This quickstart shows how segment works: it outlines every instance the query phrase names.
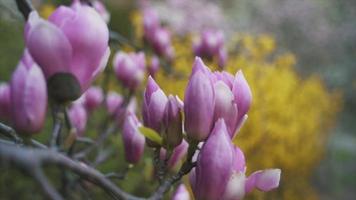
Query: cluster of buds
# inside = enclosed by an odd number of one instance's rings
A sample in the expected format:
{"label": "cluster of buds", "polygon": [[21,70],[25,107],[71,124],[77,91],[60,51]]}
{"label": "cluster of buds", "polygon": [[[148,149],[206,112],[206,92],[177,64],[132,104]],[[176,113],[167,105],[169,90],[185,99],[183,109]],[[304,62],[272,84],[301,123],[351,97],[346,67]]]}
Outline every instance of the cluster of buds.
{"label": "cluster of buds", "polygon": [[[149,77],[144,95],[143,112],[143,124],[159,133],[163,140],[161,152],[161,159],[165,158],[168,150],[172,153],[168,163],[173,166],[187,153],[188,143],[182,138],[185,131],[190,144],[201,142],[201,150],[196,152],[195,158],[197,165],[191,173],[191,184],[196,199],[213,199],[241,199],[254,188],[267,191],[278,187],[280,176],[280,169],[271,169],[255,172],[246,179],[245,173],[246,169],[244,157],[242,151],[231,142],[238,131],[247,118],[247,114],[251,104],[252,96],[249,86],[242,72],[238,71],[235,76],[225,72],[211,72],[201,59],[196,57],[188,85],[186,89],[184,103],[172,95],[166,96],[152,77]],[[147,140],[149,146],[157,147],[159,145]],[[183,130],[183,121],[182,117],[183,111],[185,117]]]}
{"label": "cluster of buds", "polygon": [[0,86],[0,110],[2,119],[13,125],[16,131],[23,134],[31,134],[38,133],[43,128],[47,109],[47,90],[45,78],[40,68],[33,60],[27,50],[25,50],[24,54],[13,74],[9,85],[5,83]]}
{"label": "cluster of buds", "polygon": [[222,68],[224,67],[227,61],[227,57],[228,57],[226,49],[224,47],[224,36],[222,31],[212,30],[207,29],[209,30],[206,30],[202,31],[200,36],[193,44],[193,50],[196,56],[202,57],[210,59],[217,58],[219,67]]}
{"label": "cluster of buds", "polygon": [[146,8],[143,13],[144,36],[144,38],[152,47],[157,54],[166,58],[169,60],[172,60],[174,56],[174,50],[171,43],[171,37],[170,32],[166,28],[161,26],[160,23],[157,13],[155,12],[151,9]]}
{"label": "cluster of buds", "polygon": [[115,73],[116,76],[118,80],[120,80],[123,85],[131,90],[134,90],[140,85],[144,78],[145,74],[145,67],[146,63],[145,60],[145,56],[143,52],[135,53],[126,53],[121,51],[117,53],[116,53],[113,60],[113,65]]}
{"label": "cluster of buds", "polygon": [[109,33],[107,25],[95,9],[76,0],[70,7],[62,6],[58,7],[52,14],[47,21],[39,17],[36,11],[31,12],[25,28],[25,41],[30,53],[35,61],[41,68],[47,80],[49,95],[58,102],[72,101],[80,97],[87,89],[96,77],[105,67],[109,57],[110,49],[108,45],[109,37]]}

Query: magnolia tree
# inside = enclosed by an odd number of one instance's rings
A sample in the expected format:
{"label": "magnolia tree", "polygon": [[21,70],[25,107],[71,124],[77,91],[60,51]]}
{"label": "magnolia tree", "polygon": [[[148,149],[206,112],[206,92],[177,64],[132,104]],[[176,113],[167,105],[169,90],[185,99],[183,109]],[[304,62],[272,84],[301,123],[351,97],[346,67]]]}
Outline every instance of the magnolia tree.
{"label": "magnolia tree", "polygon": [[[148,8],[142,8],[144,19],[144,35],[145,45],[155,54],[146,65],[145,51],[127,53],[120,51],[113,56],[113,69],[115,75],[127,92],[124,96],[114,91],[108,91],[110,73],[105,73],[110,53],[109,43],[114,42],[127,43],[136,47],[119,34],[109,30],[107,24],[110,17],[103,4],[97,1],[73,1],[71,6],[59,6],[47,20],[40,17],[27,0],[16,0],[18,7],[27,21],[24,30],[24,39],[26,46],[22,57],[9,83],[3,83],[0,87],[0,129],[2,136],[0,140],[0,157],[1,165],[20,169],[36,180],[48,199],[67,199],[67,193],[60,193],[44,173],[43,167],[49,165],[59,166],[64,173],[69,171],[78,176],[80,180],[86,180],[101,188],[114,199],[162,199],[166,192],[175,187],[177,188],[171,198],[175,200],[190,199],[189,186],[195,199],[200,200],[241,200],[254,189],[268,191],[278,187],[281,173],[280,169],[266,169],[247,175],[244,153],[231,142],[246,121],[252,98],[249,86],[241,70],[234,75],[222,70],[228,57],[223,43],[223,32],[216,30],[208,30],[202,33],[201,38],[192,45],[196,56],[183,101],[173,94],[167,95],[155,81],[154,76],[161,64],[169,67],[175,58],[169,31],[160,24],[157,14]],[[125,192],[111,178],[123,178],[116,172],[105,174],[96,169],[97,165],[107,160],[107,156],[89,157],[89,153],[100,147],[115,132],[121,133],[127,164],[134,165],[140,161],[145,151],[152,149],[155,176],[160,185],[148,198]],[[104,132],[98,131],[97,138],[88,138],[85,133],[88,120],[100,105],[107,107],[103,122]],[[30,137],[43,130],[48,104],[51,110],[53,121],[52,131],[44,134],[50,134],[49,142],[41,143]],[[205,65],[200,57],[217,57],[221,71],[212,71]],[[73,186],[81,182],[64,176],[61,183]],[[92,82],[103,72],[102,86],[92,86]],[[146,78],[148,73],[146,88],[143,94],[139,92],[138,88]],[[188,175],[190,185],[180,184],[182,177]],[[85,148],[75,148],[78,143],[88,144]],[[143,98],[142,106],[136,103],[136,98]],[[179,169],[174,173],[170,170],[178,165]]]}

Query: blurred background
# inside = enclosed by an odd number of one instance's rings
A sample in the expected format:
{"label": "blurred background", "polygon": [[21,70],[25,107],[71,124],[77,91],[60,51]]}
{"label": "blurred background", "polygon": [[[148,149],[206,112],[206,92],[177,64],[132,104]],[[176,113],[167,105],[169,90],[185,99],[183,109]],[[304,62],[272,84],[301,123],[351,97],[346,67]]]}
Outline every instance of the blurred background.
{"label": "blurred background", "polygon": [[[252,89],[254,99],[249,119],[237,137],[236,142],[246,154],[248,172],[269,167],[277,167],[282,169],[282,178],[281,187],[274,192],[263,194],[256,191],[246,199],[341,199],[350,200],[356,198],[356,27],[356,1],[342,0],[224,0],[184,0],[140,1],[109,0],[104,2],[111,15],[109,27],[133,41],[139,40],[142,35],[142,16],[138,10],[139,5],[146,4],[157,11],[162,21],[173,32],[173,43],[176,53],[176,59],[173,65],[182,75],[178,78],[174,76],[168,76],[160,72],[157,77],[158,82],[165,83],[163,87],[166,91],[179,94],[181,98],[194,59],[191,43],[199,32],[208,27],[223,30],[225,35],[225,44],[230,52],[226,70],[235,73],[238,69],[242,69]],[[8,81],[22,54],[24,46],[23,35],[24,20],[16,8],[14,1],[0,0],[0,82]],[[9,194],[32,184],[29,180],[22,182],[20,175],[16,180],[0,175],[0,197],[8,198],[17,196]],[[48,16],[58,4],[69,4],[70,1],[32,0],[43,17]],[[125,187],[132,191],[143,191],[144,186],[138,186],[140,176],[131,177]],[[5,187],[9,180],[17,183],[9,187]],[[216,62],[210,61],[209,66],[214,66]]]}

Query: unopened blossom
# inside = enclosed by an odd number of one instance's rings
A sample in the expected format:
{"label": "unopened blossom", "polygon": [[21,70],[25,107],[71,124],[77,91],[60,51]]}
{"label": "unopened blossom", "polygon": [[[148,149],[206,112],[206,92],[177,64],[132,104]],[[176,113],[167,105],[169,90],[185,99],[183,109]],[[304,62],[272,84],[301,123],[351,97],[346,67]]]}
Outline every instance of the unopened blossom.
{"label": "unopened blossom", "polygon": [[7,122],[11,121],[11,93],[9,84],[5,83],[1,83],[0,86],[0,119],[3,121],[7,121]]}
{"label": "unopened blossom", "polygon": [[142,125],[141,124],[133,113],[129,113],[126,118],[124,122],[122,134],[123,141],[125,149],[125,156],[126,160],[130,163],[135,164],[139,161],[142,156],[144,151],[145,141],[145,137],[139,132],[138,127]]}
{"label": "unopened blossom", "polygon": [[80,97],[86,90],[101,71],[103,71],[109,58],[110,50],[108,45],[109,37],[109,33],[107,25],[99,14],[91,7],[76,0],[70,7],[64,6],[58,7],[52,14],[47,21],[39,17],[36,11],[31,12],[25,28],[25,40],[30,53],[42,69],[47,80],[50,94],[56,101],[71,101]]}
{"label": "unopened blossom", "polygon": [[224,48],[224,36],[222,31],[214,30],[204,30],[201,34],[199,38],[193,43],[193,50],[196,56],[198,56],[210,59],[217,58],[219,66],[219,67],[223,68],[225,65],[227,61],[227,53],[225,49]]}
{"label": "unopened blossom", "polygon": [[172,149],[180,144],[183,138],[183,128],[182,119],[183,121],[182,112],[183,108],[181,107],[180,106],[178,98],[171,95],[169,95],[164,114],[163,123],[164,128],[163,135],[163,139],[165,144],[168,149]]}
{"label": "unopened blossom", "polygon": [[85,108],[89,111],[87,112],[91,112],[97,108],[101,105],[104,99],[104,95],[102,90],[101,88],[96,86],[91,86],[84,94],[85,102]]}
{"label": "unopened blossom", "polygon": [[180,184],[177,188],[171,200],[190,200],[190,196],[188,191],[185,185],[184,184]]}
{"label": "unopened blossom", "polygon": [[225,187],[229,180],[233,167],[234,154],[233,153],[233,148],[230,137],[227,130],[225,123],[223,119],[219,119],[215,124],[214,128],[211,134],[207,140],[204,144],[199,154],[195,173],[196,178],[194,187],[194,195],[197,200],[215,200],[220,198],[224,194]]}
{"label": "unopened blossom", "polygon": [[171,35],[168,29],[164,27],[161,26],[160,23],[157,13],[154,10],[147,8],[143,10],[144,22],[143,20],[144,31],[144,39],[151,45],[154,50],[158,55],[163,56],[170,60],[173,59],[174,55],[174,50],[171,43]]}
{"label": "unopened blossom", "polygon": [[119,110],[123,102],[123,97],[119,94],[117,92],[111,91],[107,94],[105,105],[106,103],[107,112],[108,110],[109,115],[114,116]]}
{"label": "unopened blossom", "polygon": [[168,101],[168,99],[164,92],[160,88],[153,78],[149,76],[145,92],[144,91],[143,113],[143,119],[144,125],[151,128],[160,133],[161,131],[164,114],[166,109],[166,105]]}
{"label": "unopened blossom", "polygon": [[241,200],[249,193],[254,189],[257,189],[266,192],[276,188],[279,186],[281,171],[280,169],[272,169],[260,170],[253,173],[248,177],[245,176],[246,171],[245,160],[243,152],[238,147],[234,147],[234,159],[233,170],[230,177],[229,181],[225,187],[225,189],[222,200]]}
{"label": "unopened blossom", "polygon": [[76,128],[76,132],[77,136],[82,136],[86,128],[87,120],[88,119],[87,112],[83,105],[78,103],[73,103],[68,112],[69,118],[72,125]]}
{"label": "unopened blossom", "polygon": [[171,170],[176,169],[179,164],[185,161],[182,159],[186,156],[188,149],[189,144],[184,140],[182,140],[180,144],[174,148],[170,155],[167,155],[167,151],[165,148],[161,148],[160,154],[160,158],[161,160],[165,160],[166,158],[166,156],[170,156],[167,163],[167,168]]}
{"label": "unopened blossom", "polygon": [[145,56],[143,52],[135,53],[126,53],[121,51],[117,53],[116,53],[113,60],[113,65],[116,77],[119,79],[124,86],[130,88],[128,89],[134,90],[141,84],[144,78],[145,72]]}
{"label": "unopened blossom", "polygon": [[185,92],[184,107],[184,111],[185,121],[184,126],[187,133],[188,137],[193,139],[199,141],[205,140],[209,135],[213,125],[214,110],[215,96],[213,85],[210,79],[210,71],[204,64],[200,58],[196,58],[194,64],[189,82]]}
{"label": "unopened blossom", "polygon": [[158,57],[157,56],[153,56],[151,59],[151,60],[148,66],[147,67],[149,75],[152,75],[150,76],[155,77],[155,75],[159,69],[160,66],[160,62]]}
{"label": "unopened blossom", "polygon": [[47,92],[46,81],[44,76],[41,70],[37,64],[31,58],[26,49],[24,54],[12,76],[10,85],[11,95],[12,121],[17,132],[25,134],[31,134],[38,133],[42,129],[44,125],[47,107]]}

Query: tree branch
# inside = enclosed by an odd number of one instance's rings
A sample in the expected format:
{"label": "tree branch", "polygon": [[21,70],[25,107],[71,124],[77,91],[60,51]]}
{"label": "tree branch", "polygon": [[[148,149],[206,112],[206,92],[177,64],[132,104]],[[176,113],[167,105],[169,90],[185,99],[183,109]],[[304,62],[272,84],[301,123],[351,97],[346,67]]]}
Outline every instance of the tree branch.
{"label": "tree branch", "polygon": [[[51,192],[51,188],[44,187],[46,182],[35,170],[40,169],[43,164],[52,164],[71,171],[76,174],[80,176],[81,178],[91,182],[101,188],[109,194],[115,199],[143,200],[143,198],[136,197],[129,194],[123,191],[101,173],[95,169],[90,167],[85,164],[71,159],[66,156],[55,151],[52,151],[40,149],[34,149],[23,147],[19,147],[12,145],[0,143],[0,164],[5,165],[11,164],[16,166],[27,171],[32,172],[29,174],[37,178],[41,178],[41,180],[39,181],[42,188],[47,195],[53,199],[55,199],[58,197],[53,198],[47,193]],[[53,192],[51,195],[55,195]]]}

